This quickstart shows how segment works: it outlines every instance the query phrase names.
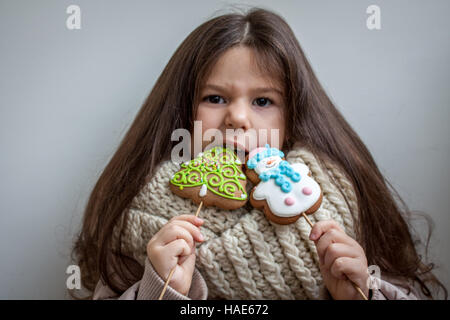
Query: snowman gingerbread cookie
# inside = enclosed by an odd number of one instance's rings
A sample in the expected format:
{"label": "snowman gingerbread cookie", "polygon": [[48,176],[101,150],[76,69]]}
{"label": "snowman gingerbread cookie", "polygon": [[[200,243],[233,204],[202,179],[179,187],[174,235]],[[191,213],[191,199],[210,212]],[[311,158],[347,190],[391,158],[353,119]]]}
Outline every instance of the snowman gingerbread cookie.
{"label": "snowman gingerbread cookie", "polygon": [[318,210],[322,201],[322,193],[320,187],[316,181],[310,176],[309,169],[305,164],[299,163],[291,164],[284,160],[284,153],[276,148],[271,148],[267,144],[265,148],[258,148],[249,153],[246,165],[246,174],[249,180],[256,184],[251,193],[249,199],[252,206],[259,209],[262,209],[268,219],[278,224],[284,225],[293,223],[298,220],[302,213],[311,214]]}

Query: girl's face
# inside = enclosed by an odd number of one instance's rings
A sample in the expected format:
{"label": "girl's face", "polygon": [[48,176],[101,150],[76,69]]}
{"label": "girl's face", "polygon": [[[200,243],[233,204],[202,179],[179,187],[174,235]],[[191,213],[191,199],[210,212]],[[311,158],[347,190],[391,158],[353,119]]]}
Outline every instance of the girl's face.
{"label": "girl's face", "polygon": [[[209,129],[218,129],[223,135],[223,144],[233,145],[248,152],[256,146],[243,138],[244,133],[255,129],[257,138],[256,147],[264,147],[267,142],[273,147],[282,148],[285,134],[283,90],[281,86],[269,76],[258,70],[254,58],[253,50],[242,46],[238,46],[230,49],[223,54],[214,66],[200,91],[200,100],[197,110],[195,120],[202,121],[202,134]],[[226,137],[226,129],[242,129],[241,133]],[[262,128],[267,130],[267,140],[258,135]],[[278,129],[278,136],[271,136],[271,129]],[[202,141],[202,149],[209,145],[212,141]]]}

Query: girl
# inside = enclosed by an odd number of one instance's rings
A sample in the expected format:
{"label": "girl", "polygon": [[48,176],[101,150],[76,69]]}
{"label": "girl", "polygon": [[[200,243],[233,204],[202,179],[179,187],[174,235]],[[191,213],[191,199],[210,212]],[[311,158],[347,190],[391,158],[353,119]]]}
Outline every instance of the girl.
{"label": "girl", "polygon": [[[83,285],[93,293],[93,298],[157,299],[171,269],[176,267],[164,299],[361,299],[351,282],[358,285],[370,299],[403,299],[432,298],[435,286],[445,289],[431,272],[433,265],[426,265],[418,254],[406,221],[407,210],[399,207],[367,149],[324,92],[291,29],[281,17],[267,10],[253,9],[245,14],[226,14],[206,22],[193,31],[178,48],[160,76],[125,137],[95,186],[88,201],[81,231],[74,247],[74,254],[81,269]],[[321,209],[311,218],[315,224],[312,230],[302,218],[292,225],[283,226],[268,222],[262,213],[248,206],[231,212],[215,208],[204,208],[201,212],[202,220],[193,216],[197,208],[190,200],[178,198],[168,190],[168,181],[179,167],[170,161],[171,150],[177,142],[170,141],[174,129],[185,128],[192,132],[195,119],[202,122],[202,130],[216,129],[224,133],[228,129],[255,130],[278,129],[278,138],[269,138],[268,143],[283,149],[289,162],[305,162],[322,189],[324,196]],[[379,267],[381,277],[376,286],[369,285],[368,265]],[[248,152],[248,145],[238,145],[235,138],[232,143]],[[203,148],[210,142],[201,140]],[[258,141],[259,148],[267,141]]]}

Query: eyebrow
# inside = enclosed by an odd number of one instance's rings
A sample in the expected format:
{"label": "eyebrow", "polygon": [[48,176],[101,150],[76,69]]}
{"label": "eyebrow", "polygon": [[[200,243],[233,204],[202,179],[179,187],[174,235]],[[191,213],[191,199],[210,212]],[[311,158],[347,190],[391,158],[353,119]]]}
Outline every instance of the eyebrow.
{"label": "eyebrow", "polygon": [[[280,96],[284,96],[283,95],[282,91],[276,88],[272,87],[256,87],[258,88],[254,88],[250,91],[259,92],[273,92],[279,94]],[[221,91],[227,91],[226,87],[214,84],[207,84],[202,88],[205,89],[211,89]]]}

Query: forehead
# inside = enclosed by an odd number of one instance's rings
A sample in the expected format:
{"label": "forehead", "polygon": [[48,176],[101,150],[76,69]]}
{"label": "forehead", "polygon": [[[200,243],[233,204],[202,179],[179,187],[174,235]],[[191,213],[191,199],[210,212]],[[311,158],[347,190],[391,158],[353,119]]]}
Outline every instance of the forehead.
{"label": "forehead", "polygon": [[262,61],[259,61],[254,50],[244,46],[238,46],[229,49],[221,55],[206,76],[203,82],[203,86],[210,84],[218,85],[232,89],[270,88],[277,89],[281,94],[283,91],[283,86],[282,86],[278,75],[260,67]]}

